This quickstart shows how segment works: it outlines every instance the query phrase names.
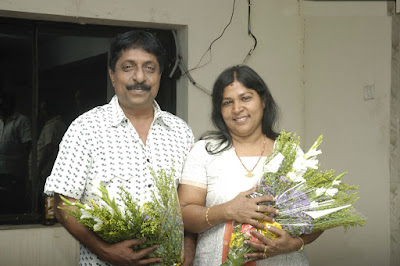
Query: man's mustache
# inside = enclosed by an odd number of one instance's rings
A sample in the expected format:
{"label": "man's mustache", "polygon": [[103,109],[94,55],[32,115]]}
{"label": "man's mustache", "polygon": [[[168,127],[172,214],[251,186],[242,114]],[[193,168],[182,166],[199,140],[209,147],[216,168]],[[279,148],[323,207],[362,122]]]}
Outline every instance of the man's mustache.
{"label": "man's mustache", "polygon": [[139,89],[147,91],[150,91],[151,90],[151,86],[141,83],[136,83],[132,85],[128,85],[127,84],[126,89],[130,91],[130,90]]}

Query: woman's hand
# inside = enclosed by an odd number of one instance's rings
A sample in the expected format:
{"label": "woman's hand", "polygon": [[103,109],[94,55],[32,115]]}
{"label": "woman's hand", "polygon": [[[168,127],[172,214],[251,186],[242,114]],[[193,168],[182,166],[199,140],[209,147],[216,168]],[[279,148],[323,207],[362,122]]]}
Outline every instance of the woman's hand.
{"label": "woman's hand", "polygon": [[244,243],[252,247],[258,251],[258,252],[251,253],[245,254],[245,258],[265,259],[265,258],[274,256],[295,251],[297,251],[302,247],[302,243],[300,239],[291,237],[287,232],[281,229],[271,226],[269,226],[268,230],[278,236],[273,240],[266,237],[254,230],[250,233],[263,243],[258,243],[248,240]]}
{"label": "woman's hand", "polygon": [[256,220],[263,220],[272,223],[274,222],[274,219],[265,214],[271,213],[276,215],[279,211],[277,209],[263,205],[260,205],[260,203],[265,202],[273,202],[275,197],[269,196],[261,196],[253,198],[247,197],[256,191],[256,187],[254,187],[247,191],[239,193],[235,198],[228,202],[224,204],[225,209],[226,213],[226,220],[232,220],[241,223],[245,223],[250,224],[257,228],[261,229],[266,230],[265,226]]}
{"label": "woman's hand", "polygon": [[228,221],[235,221],[240,223],[249,224],[259,229],[267,230],[265,226],[262,222],[265,221],[273,223],[274,219],[268,216],[269,213],[278,214],[278,210],[274,208],[263,205],[260,203],[267,202],[273,202],[274,198],[271,196],[261,196],[253,198],[247,197],[257,190],[255,187],[247,191],[240,193],[232,200],[222,204],[209,207],[205,207],[207,191],[205,188],[201,188],[189,185],[181,184],[178,189],[178,193],[181,206],[183,220],[186,231],[194,233],[201,233],[213,226]]}

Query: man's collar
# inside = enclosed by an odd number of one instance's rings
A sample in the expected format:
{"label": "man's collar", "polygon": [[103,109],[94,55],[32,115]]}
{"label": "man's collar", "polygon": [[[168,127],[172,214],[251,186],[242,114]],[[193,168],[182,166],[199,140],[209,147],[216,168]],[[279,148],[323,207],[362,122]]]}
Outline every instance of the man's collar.
{"label": "man's collar", "polygon": [[[111,100],[109,104],[111,114],[110,118],[112,118],[110,122],[110,126],[115,127],[122,123],[128,119],[119,104],[117,96],[115,94]],[[154,114],[154,120],[160,118],[167,126],[171,127],[171,122],[170,118],[167,114],[166,112],[162,111],[157,102],[154,100],[153,104]]]}

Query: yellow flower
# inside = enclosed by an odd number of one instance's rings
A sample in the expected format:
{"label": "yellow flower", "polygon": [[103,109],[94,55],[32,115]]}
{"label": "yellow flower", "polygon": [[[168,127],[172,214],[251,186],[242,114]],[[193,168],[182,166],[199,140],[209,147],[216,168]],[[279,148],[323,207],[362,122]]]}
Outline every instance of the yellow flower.
{"label": "yellow flower", "polygon": [[[278,236],[277,235],[269,231],[268,229],[264,230],[258,229],[259,234],[260,233],[266,237],[270,239],[274,239]],[[260,223],[264,224],[266,227],[267,225],[271,226],[281,229],[282,229],[282,227],[279,223],[275,222],[273,223],[269,223],[265,221]]]}
{"label": "yellow flower", "polygon": [[231,237],[229,245],[231,247],[235,247],[243,245],[244,236],[239,232],[233,232],[231,235]]}

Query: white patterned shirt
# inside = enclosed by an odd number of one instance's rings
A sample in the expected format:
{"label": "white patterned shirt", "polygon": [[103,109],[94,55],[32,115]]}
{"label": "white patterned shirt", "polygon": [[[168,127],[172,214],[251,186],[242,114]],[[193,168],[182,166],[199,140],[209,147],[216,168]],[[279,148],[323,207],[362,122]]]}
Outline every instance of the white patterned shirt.
{"label": "white patterned shirt", "polygon": [[[194,136],[189,126],[181,119],[167,112],[161,110],[154,100],[154,119],[147,136],[146,145],[144,145],[137,132],[125,115],[119,105],[117,97],[115,95],[110,103],[93,109],[80,116],[70,125],[61,142],[59,152],[50,176],[46,180],[45,193],[50,194],[57,193],[80,200],[82,203],[97,198],[99,181],[106,187],[112,197],[116,198],[116,203],[121,204],[121,200],[118,194],[122,185],[131,194],[134,200],[143,203],[151,199],[151,191],[154,187],[153,180],[150,174],[149,167],[157,171],[161,169],[170,169],[173,163],[176,183],[179,180],[185,159],[194,141]],[[80,265],[110,265],[102,261],[82,244],[80,250]]]}

